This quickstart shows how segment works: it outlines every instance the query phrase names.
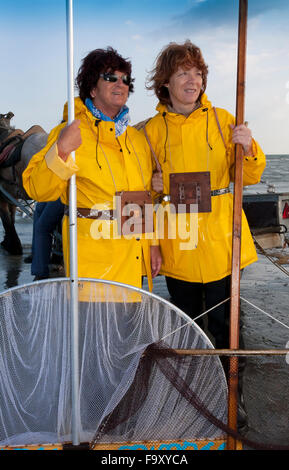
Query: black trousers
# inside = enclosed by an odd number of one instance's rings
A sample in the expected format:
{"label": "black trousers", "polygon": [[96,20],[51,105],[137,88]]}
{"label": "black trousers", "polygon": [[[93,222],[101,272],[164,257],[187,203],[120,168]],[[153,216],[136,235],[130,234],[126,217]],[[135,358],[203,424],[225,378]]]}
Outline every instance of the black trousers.
{"label": "black trousers", "polygon": [[[167,288],[171,297],[172,303],[182,310],[192,319],[226,299],[230,297],[230,287],[231,275],[220,280],[203,284],[204,283],[193,283],[180,280],[169,277],[166,277]],[[216,349],[229,348],[229,328],[230,302],[228,301],[207,313],[208,323],[207,328],[215,340],[215,345]],[[204,319],[201,318],[195,322],[204,330]]]}

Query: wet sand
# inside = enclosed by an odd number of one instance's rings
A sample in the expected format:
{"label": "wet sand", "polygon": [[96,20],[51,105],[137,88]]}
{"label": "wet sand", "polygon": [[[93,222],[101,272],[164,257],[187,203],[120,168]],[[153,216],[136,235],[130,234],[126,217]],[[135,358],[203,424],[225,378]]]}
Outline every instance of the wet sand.
{"label": "wet sand", "polygon": [[[258,262],[247,268],[241,282],[241,296],[271,315],[288,327],[288,329],[263,313],[253,308],[243,301],[241,302],[242,316],[244,324],[242,331],[245,345],[245,349],[282,349],[289,348],[289,277],[277,268],[263,255],[259,255]],[[244,397],[249,419],[249,431],[247,436],[259,442],[283,445],[289,446],[289,390],[288,386],[289,378],[289,354],[285,356],[252,357],[246,359],[246,366],[244,376]],[[277,255],[281,253],[288,257],[289,253],[288,249],[273,249]],[[289,265],[283,265],[289,272]]]}
{"label": "wet sand", "polygon": [[[245,301],[241,301],[242,318],[243,324],[242,333],[246,349],[269,349],[289,347],[289,277],[272,264],[265,256],[259,253],[259,261],[245,269],[241,281],[241,297],[251,302],[283,323],[287,328],[249,305]],[[269,443],[289,446],[289,389],[288,385],[289,371],[289,353],[287,357],[269,357],[263,358],[255,357],[247,358],[245,367],[243,391],[248,417],[249,430],[246,436],[258,442]],[[24,262],[25,257],[31,253],[32,225],[29,219],[18,216],[16,227],[23,246],[23,256],[10,256],[0,247],[0,292],[15,286],[32,282],[33,277],[30,273],[31,265]],[[158,277],[154,284],[154,293],[169,300],[169,297],[163,277]],[[289,252],[288,248],[274,250],[278,256],[289,257]],[[62,271],[52,265],[51,277],[58,277],[63,275]],[[3,229],[1,224],[0,229],[0,240],[3,240]],[[283,265],[289,272],[289,262]]]}
{"label": "wet sand", "polygon": [[[10,255],[0,246],[0,292],[15,286],[26,284],[32,282],[33,278],[30,273],[31,264],[24,264],[24,258],[31,253],[32,227],[31,220],[26,217],[25,218],[17,217],[16,229],[22,244],[23,250],[23,256],[14,256]],[[4,237],[4,232],[1,222],[0,224],[0,241],[2,241]]]}

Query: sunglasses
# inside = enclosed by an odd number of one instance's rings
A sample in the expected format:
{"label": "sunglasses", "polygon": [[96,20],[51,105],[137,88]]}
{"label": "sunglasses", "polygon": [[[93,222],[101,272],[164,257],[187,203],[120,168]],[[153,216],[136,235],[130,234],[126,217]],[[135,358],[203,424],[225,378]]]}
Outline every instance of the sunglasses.
{"label": "sunglasses", "polygon": [[131,78],[129,75],[125,75],[119,76],[115,74],[111,73],[107,72],[109,73],[104,73],[100,74],[100,77],[104,79],[105,81],[110,82],[117,82],[118,78],[121,78],[122,82],[126,85],[129,86],[131,83]]}

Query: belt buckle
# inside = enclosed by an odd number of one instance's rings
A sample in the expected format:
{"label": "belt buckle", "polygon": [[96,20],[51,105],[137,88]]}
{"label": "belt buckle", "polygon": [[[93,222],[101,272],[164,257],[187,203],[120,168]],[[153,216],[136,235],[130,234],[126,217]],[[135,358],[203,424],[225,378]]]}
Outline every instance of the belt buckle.
{"label": "belt buckle", "polygon": [[90,209],[90,211],[88,217],[88,218],[92,217],[90,218],[99,218],[99,215],[102,214],[102,213],[103,212],[98,209]]}

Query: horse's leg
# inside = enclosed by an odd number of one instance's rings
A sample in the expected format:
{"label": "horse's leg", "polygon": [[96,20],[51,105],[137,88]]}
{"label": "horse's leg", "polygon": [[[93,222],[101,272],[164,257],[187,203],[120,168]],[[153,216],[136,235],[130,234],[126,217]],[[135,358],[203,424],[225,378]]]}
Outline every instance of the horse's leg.
{"label": "horse's leg", "polygon": [[0,201],[0,215],[5,233],[4,239],[1,243],[2,247],[12,255],[22,255],[22,247],[21,242],[17,234],[14,223],[15,219],[15,215],[16,207],[6,202]]}

